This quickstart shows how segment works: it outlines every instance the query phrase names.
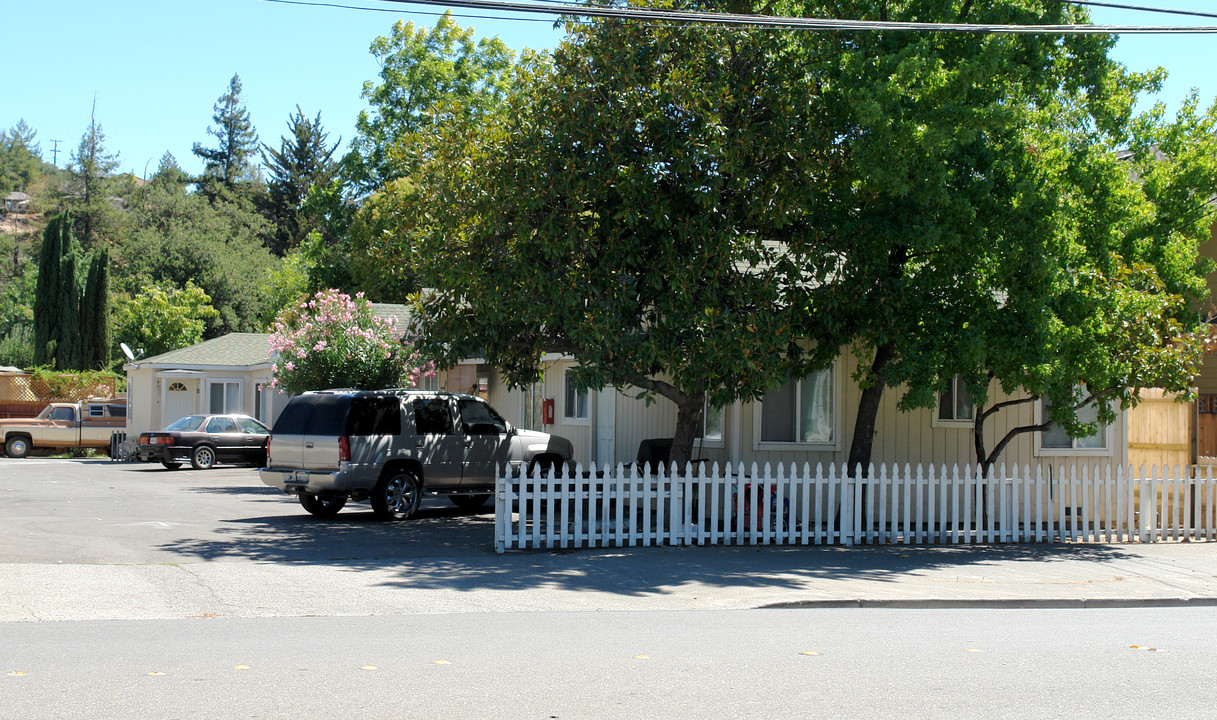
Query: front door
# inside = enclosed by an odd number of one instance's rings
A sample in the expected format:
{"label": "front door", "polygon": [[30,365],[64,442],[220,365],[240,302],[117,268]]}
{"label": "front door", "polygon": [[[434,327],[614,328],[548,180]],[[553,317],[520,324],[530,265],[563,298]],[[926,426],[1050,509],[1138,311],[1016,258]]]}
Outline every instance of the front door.
{"label": "front door", "polygon": [[196,403],[198,379],[182,379],[166,378],[162,381],[167,384],[164,396],[164,403],[161,420],[160,429],[169,425],[181,418],[196,413]]}

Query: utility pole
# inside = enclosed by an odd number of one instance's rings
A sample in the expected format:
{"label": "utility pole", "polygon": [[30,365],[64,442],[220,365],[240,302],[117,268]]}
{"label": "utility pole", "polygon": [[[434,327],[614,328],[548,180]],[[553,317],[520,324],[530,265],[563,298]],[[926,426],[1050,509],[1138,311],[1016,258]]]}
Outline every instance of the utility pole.
{"label": "utility pole", "polygon": [[61,140],[51,140],[49,141],[55,144],[52,150],[53,156],[53,165],[58,166],[57,159],[58,149],[58,145]]}

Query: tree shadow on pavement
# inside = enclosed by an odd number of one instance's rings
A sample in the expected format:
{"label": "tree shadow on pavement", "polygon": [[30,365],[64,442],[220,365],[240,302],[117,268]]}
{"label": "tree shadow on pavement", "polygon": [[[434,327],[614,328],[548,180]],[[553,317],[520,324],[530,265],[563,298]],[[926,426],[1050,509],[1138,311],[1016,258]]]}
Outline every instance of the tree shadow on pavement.
{"label": "tree shadow on pavement", "polygon": [[415,589],[445,589],[458,591],[552,589],[600,591],[629,596],[666,594],[683,585],[696,584],[719,588],[806,589],[817,581],[848,580],[893,583],[927,573],[953,571],[961,576],[982,576],[1000,564],[1008,574],[1012,563],[1027,563],[1027,573],[1047,563],[1079,562],[1104,563],[1126,556],[1118,546],[1096,544],[864,546],[672,546],[523,551],[499,555],[494,552],[494,514],[490,508],[477,513],[452,507],[445,499],[428,499],[415,517],[405,522],[378,522],[366,505],[350,506],[333,519],[320,519],[304,514],[246,518],[224,522],[216,538],[175,540],[158,547],[186,558],[206,560],[232,559],[329,567],[352,571],[372,570],[387,573],[391,579],[377,581],[379,585]]}

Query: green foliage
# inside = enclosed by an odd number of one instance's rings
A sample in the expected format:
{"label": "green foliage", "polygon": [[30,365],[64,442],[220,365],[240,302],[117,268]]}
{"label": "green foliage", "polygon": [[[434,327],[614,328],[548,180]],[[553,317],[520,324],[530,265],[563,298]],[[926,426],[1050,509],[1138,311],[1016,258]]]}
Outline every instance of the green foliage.
{"label": "green foliage", "polygon": [[[191,151],[205,163],[204,178],[217,181],[232,190],[239,183],[257,179],[257,169],[253,162],[258,151],[258,136],[253,127],[241,96],[242,86],[239,76],[234,74],[226,92],[221,95],[214,106],[213,127],[208,128],[207,133],[216,139],[217,147],[208,147],[196,142]],[[217,191],[204,181],[203,190],[210,195]]]}
{"label": "green foliage", "polygon": [[33,349],[34,345],[32,328],[26,325],[16,327],[0,338],[0,364],[20,368],[27,368],[33,366]]}
{"label": "green foliage", "polygon": [[272,350],[276,355],[272,385],[289,394],[331,388],[377,389],[416,384],[420,371],[416,354],[402,338],[401,330],[394,327],[392,321],[375,316],[370,302],[359,295],[354,298],[333,289],[316,293],[312,299],[284,312],[275,323],[270,342]]}
{"label": "green foliage", "polygon": [[430,159],[413,177],[415,188],[398,203],[400,234],[410,240],[426,288],[422,304],[421,352],[448,367],[467,355],[481,357],[500,367],[511,384],[535,380],[542,352],[572,353],[579,362],[574,381],[581,387],[629,386],[673,400],[679,410],[672,458],[688,459],[704,406],[756,398],[788,377],[831,362],[837,349],[799,327],[809,308],[807,292],[836,268],[835,258],[821,252],[810,210],[827,151],[814,131],[814,85],[799,81],[807,69],[789,55],[786,36],[708,28],[677,28],[599,20],[574,27],[552,59],[528,58],[496,128],[452,122],[425,153]]}
{"label": "green foliage", "polygon": [[38,274],[37,267],[27,258],[21,265],[19,271],[4,287],[0,295],[0,336],[7,336],[20,327],[33,328],[33,307]]}
{"label": "green foliage", "polygon": [[89,370],[68,372],[46,367],[36,367],[31,370],[31,387],[37,396],[48,401],[57,400],[79,400],[91,397],[111,397],[113,393],[125,392],[125,377],[109,371]]}
{"label": "green foliage", "polygon": [[305,244],[287,254],[281,264],[268,270],[266,280],[263,287],[266,297],[262,318],[264,328],[270,328],[276,318],[284,311],[296,306],[314,290],[311,283],[311,273],[314,267],[313,261],[309,256],[310,249],[320,244],[320,237],[315,233],[305,240]]}
{"label": "green foliage", "polygon": [[68,166],[69,184],[63,203],[72,213],[74,233],[85,250],[102,245],[112,245],[122,236],[124,217],[113,205],[110,198],[122,193],[116,186],[120,180],[112,175],[118,167],[118,155],[110,153],[105,146],[105,135],[95,116],[91,116],[90,123],[77,148],[72,154]]}
{"label": "green foliage", "polygon": [[162,285],[145,286],[135,295],[122,294],[116,297],[114,305],[114,341],[126,343],[144,356],[151,357],[176,349],[189,346],[202,341],[207,321],[219,315],[211,304],[209,295],[188,280],[184,288]]}
{"label": "green foliage", "polygon": [[36,140],[36,131],[29,127],[22,118],[16,125],[7,131],[0,131],[0,199],[14,191],[29,192],[37,179],[43,172],[40,144]]}
{"label": "green foliage", "polygon": [[103,246],[93,253],[88,264],[88,272],[81,304],[81,367],[105,370],[111,363],[111,325],[110,264],[109,255]]}
{"label": "green foliage", "polygon": [[81,287],[77,280],[77,268],[81,254],[80,248],[71,232],[71,218],[61,214],[49,222],[44,234],[34,301],[34,363],[40,365],[46,365],[58,369],[80,369],[80,309]]}
{"label": "green foliage", "polygon": [[375,190],[393,178],[406,176],[418,158],[418,150],[402,140],[441,126],[455,119],[473,121],[495,111],[509,88],[513,64],[513,53],[497,38],[473,41],[473,28],[461,28],[447,11],[430,30],[410,23],[396,22],[389,36],[377,38],[371,45],[370,51],[381,67],[379,82],[365,81],[362,96],[371,106],[370,111],[361,112],[356,122],[357,133],[352,143],[349,174],[356,188],[363,193]]}
{"label": "green foliage", "polygon": [[267,205],[268,213],[276,228],[272,250],[281,255],[295,247],[310,233],[319,227],[323,218],[305,206],[310,187],[317,185],[324,187],[332,182],[338,170],[333,155],[341,141],[328,146],[328,135],[322,128],[320,111],[311,122],[297,105],[296,114],[287,121],[290,136],[282,137],[279,151],[263,144],[262,157],[269,175]]}
{"label": "green foliage", "polygon": [[219,314],[209,320],[205,335],[211,337],[230,332],[260,332],[263,328],[267,299],[262,288],[267,272],[279,262],[263,246],[271,228],[247,194],[217,186],[214,198],[210,201],[200,194],[187,194],[179,183],[155,181],[145,188],[141,206],[132,215],[130,236],[114,255],[115,287],[121,292],[134,295],[147,284],[181,288],[192,282],[206,293]]}

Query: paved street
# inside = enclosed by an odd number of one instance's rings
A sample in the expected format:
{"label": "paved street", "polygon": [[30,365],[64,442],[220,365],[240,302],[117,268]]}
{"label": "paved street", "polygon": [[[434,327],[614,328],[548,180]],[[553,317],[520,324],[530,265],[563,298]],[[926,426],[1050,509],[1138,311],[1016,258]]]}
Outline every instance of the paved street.
{"label": "paved street", "polygon": [[1217,636],[1217,545],[822,548],[638,548],[494,554],[491,514],[459,511],[444,500],[429,500],[420,518],[404,523],[376,523],[365,506],[354,505],[329,522],[309,517],[294,501],[260,484],[249,468],[167,472],[158,465],[41,459],[0,460],[0,718],[415,717],[596,718],[637,717],[1009,717],[1128,713],[1204,716],[1216,699],[1211,679]]}

